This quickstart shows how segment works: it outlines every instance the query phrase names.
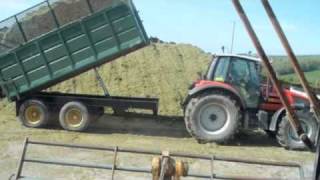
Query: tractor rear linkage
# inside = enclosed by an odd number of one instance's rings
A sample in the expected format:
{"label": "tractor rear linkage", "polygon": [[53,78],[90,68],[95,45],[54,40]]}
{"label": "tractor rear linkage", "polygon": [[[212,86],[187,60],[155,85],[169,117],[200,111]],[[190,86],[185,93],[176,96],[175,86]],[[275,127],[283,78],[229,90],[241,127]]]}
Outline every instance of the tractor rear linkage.
{"label": "tractor rear linkage", "polygon": [[[294,168],[299,170],[299,176],[301,180],[304,179],[303,169],[299,164],[293,163],[289,163],[268,161],[248,160],[215,156],[201,155],[178,153],[170,153],[167,151],[162,152],[158,151],[150,151],[135,149],[112,147],[102,147],[81,145],[77,145],[32,141],[26,138],[15,177],[16,180],[22,178],[32,178],[30,177],[26,177],[22,175],[23,167],[25,163],[42,164],[58,166],[79,167],[79,168],[96,169],[107,170],[111,171],[111,179],[114,180],[115,171],[138,173],[152,174],[152,180],[180,180],[181,177],[191,177],[201,179],[226,179],[249,180],[269,179],[267,178],[263,178],[239,176],[228,176],[216,174],[214,170],[214,161],[248,164],[263,166],[272,166],[290,168]],[[98,151],[113,152],[113,163],[105,165],[89,164],[48,160],[28,158],[26,155],[27,154],[27,150],[30,145],[44,146],[49,147],[58,147],[76,149],[81,149]],[[156,156],[152,160],[152,164],[150,169],[144,168],[131,167],[117,166],[118,153],[127,153],[139,155],[152,155]],[[187,158],[197,160],[201,160],[210,161],[210,173],[206,174],[196,174],[189,171],[188,162],[177,160],[174,158]]]}

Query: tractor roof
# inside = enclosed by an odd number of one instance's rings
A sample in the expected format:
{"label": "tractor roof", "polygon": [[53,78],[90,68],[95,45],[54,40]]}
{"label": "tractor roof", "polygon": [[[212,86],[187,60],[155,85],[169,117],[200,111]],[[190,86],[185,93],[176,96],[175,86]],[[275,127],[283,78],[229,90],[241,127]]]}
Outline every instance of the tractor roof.
{"label": "tractor roof", "polygon": [[222,57],[234,57],[246,59],[254,61],[261,62],[261,59],[256,57],[245,55],[228,54],[219,54],[215,56]]}

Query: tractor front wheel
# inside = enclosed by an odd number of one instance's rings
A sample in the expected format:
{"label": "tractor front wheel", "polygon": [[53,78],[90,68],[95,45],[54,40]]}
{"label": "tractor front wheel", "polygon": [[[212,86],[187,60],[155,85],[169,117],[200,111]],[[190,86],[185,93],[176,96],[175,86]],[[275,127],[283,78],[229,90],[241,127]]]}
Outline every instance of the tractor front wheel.
{"label": "tractor front wheel", "polygon": [[[292,127],[289,121],[287,116],[284,116],[280,123],[278,131],[277,136],[278,143],[283,147],[287,149],[294,150],[303,150],[307,148],[298,136],[295,131]],[[303,129],[312,142],[315,143],[316,135],[317,137],[317,132],[318,124],[315,118],[311,112],[303,111],[298,111],[297,114],[298,117]]]}
{"label": "tractor front wheel", "polygon": [[210,94],[212,95],[207,95],[196,98],[191,99],[186,107],[185,118],[186,127],[190,134],[194,137],[200,142],[208,142],[225,143],[232,138],[237,131],[239,127],[241,114],[240,113],[240,108],[237,104],[235,100],[228,96],[221,94]]}

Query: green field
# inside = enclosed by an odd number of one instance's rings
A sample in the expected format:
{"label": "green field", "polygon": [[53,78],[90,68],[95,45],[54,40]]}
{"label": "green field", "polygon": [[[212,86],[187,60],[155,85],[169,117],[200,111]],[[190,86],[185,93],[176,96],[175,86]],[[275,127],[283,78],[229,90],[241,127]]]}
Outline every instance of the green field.
{"label": "green field", "polygon": [[[297,56],[298,59],[301,67],[305,74],[308,80],[311,85],[312,86],[316,88],[320,88],[320,55],[305,55],[303,56]],[[290,84],[300,84],[298,78],[295,74],[287,57],[285,56],[274,56],[272,57],[273,61],[273,66],[280,78],[282,80]]]}
{"label": "green field", "polygon": [[[318,71],[305,72],[305,74],[307,78],[307,79],[311,85],[312,86],[318,88],[320,88],[320,70],[316,70]],[[283,75],[280,77],[283,81],[295,84],[300,84],[299,80],[296,74],[290,74],[286,75]]]}

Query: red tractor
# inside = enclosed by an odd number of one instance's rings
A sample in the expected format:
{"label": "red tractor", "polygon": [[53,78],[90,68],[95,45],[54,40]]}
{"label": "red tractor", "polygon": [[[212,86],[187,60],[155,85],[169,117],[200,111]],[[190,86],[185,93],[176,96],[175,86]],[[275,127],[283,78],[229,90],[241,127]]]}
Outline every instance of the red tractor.
{"label": "red tractor", "polygon": [[[200,142],[210,142],[225,143],[234,137],[240,128],[260,128],[266,131],[268,134],[276,137],[280,145],[288,149],[301,149],[305,148],[304,144],[296,134],[286,117],[286,113],[280,100],[274,89],[269,81],[262,83],[262,66],[260,60],[252,57],[235,55],[220,55],[214,57],[212,62],[205,76],[203,76],[190,87],[189,93],[184,105],[185,121],[187,129],[191,135],[195,137]],[[309,109],[309,102],[305,94],[301,93],[284,88],[283,89],[290,103],[296,110],[303,127],[312,141],[315,141],[318,124],[316,120]]]}

